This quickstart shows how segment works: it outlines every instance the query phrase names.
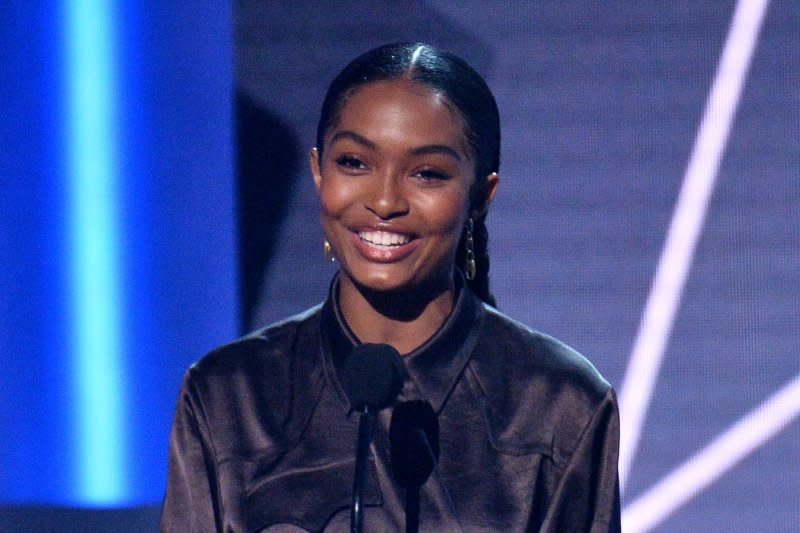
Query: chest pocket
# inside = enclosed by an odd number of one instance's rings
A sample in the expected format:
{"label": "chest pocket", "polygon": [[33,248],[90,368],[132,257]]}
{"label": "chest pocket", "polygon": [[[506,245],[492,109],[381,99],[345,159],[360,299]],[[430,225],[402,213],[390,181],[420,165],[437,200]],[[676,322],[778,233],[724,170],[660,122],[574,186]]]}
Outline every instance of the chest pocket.
{"label": "chest pocket", "polygon": [[[280,524],[296,526],[305,531],[316,532],[322,531],[335,514],[350,507],[352,495],[353,474],[355,469],[355,459],[352,458],[325,464],[291,469],[256,481],[246,494],[245,513],[248,532],[272,531],[281,531],[281,527],[271,528]],[[378,482],[376,468],[371,457],[368,466],[368,474],[363,502],[365,506],[381,506],[383,502]]]}

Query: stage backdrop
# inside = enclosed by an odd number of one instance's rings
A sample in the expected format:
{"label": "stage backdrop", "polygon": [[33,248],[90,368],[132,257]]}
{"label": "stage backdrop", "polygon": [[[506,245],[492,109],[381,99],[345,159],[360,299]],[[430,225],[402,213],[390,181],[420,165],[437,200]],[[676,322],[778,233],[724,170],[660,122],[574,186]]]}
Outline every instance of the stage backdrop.
{"label": "stage backdrop", "polygon": [[548,2],[441,1],[267,2],[26,2],[14,0],[0,7],[5,22],[0,33],[0,354],[0,531],[149,531],[154,529],[164,486],[169,425],[183,370],[212,346],[313,305],[324,297],[335,266],[323,262],[316,196],[306,162],[326,84],[354,56],[385,41],[425,41],[457,52],[483,73],[498,98],[503,128],[501,187],[489,216],[492,287],[503,312],[572,345],[592,360],[619,392],[623,423],[621,468],[625,531],[796,531],[800,520],[800,145],[800,6],[796,1]]}

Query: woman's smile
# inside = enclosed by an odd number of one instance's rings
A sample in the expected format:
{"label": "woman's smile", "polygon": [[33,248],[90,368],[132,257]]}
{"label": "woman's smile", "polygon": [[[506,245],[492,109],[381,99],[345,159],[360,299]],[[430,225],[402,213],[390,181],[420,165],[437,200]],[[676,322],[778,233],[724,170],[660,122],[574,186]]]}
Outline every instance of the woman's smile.
{"label": "woman's smile", "polygon": [[365,259],[379,263],[390,263],[400,261],[406,258],[415,250],[419,243],[417,239],[412,238],[411,235],[380,230],[363,230],[353,234],[357,240],[354,244],[357,250],[362,254]]}
{"label": "woman's smile", "polygon": [[382,247],[392,247],[407,244],[411,239],[411,237],[407,235],[378,230],[379,231],[360,231],[358,235],[360,239],[370,244]]}

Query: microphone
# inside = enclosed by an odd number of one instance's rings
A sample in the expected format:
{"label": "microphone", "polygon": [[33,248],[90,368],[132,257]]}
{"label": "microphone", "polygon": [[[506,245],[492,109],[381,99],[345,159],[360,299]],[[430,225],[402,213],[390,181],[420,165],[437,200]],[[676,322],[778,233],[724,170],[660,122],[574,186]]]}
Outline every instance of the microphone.
{"label": "microphone", "polygon": [[393,402],[401,390],[403,381],[400,369],[403,363],[397,350],[387,344],[363,344],[354,348],[347,360],[343,372],[342,383],[353,410],[359,412],[359,423],[356,452],[356,458],[351,513],[351,533],[360,533],[363,529],[363,509],[362,504],[366,474],[367,456],[374,429],[377,412]]}
{"label": "microphone", "polygon": [[401,403],[394,408],[390,428],[390,456],[393,476],[400,486],[406,489],[406,533],[417,533],[419,525],[419,494],[421,486],[426,482],[438,460],[439,452],[439,428],[438,419],[430,403],[426,401],[415,400]]}

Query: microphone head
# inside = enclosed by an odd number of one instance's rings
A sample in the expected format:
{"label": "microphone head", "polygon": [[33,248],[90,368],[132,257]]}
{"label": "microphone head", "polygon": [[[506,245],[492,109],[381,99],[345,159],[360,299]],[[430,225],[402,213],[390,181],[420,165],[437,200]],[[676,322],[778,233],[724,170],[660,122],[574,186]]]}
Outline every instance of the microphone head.
{"label": "microphone head", "polygon": [[390,448],[392,472],[396,481],[404,488],[421,487],[430,475],[439,457],[439,428],[438,419],[429,401],[414,400],[401,403],[394,407],[390,428]]}
{"label": "microphone head", "polygon": [[386,344],[363,344],[354,348],[347,359],[343,373],[343,386],[353,410],[362,411],[366,407],[381,409],[387,406],[393,402],[402,388],[403,380],[400,368],[403,363],[396,349]]}

